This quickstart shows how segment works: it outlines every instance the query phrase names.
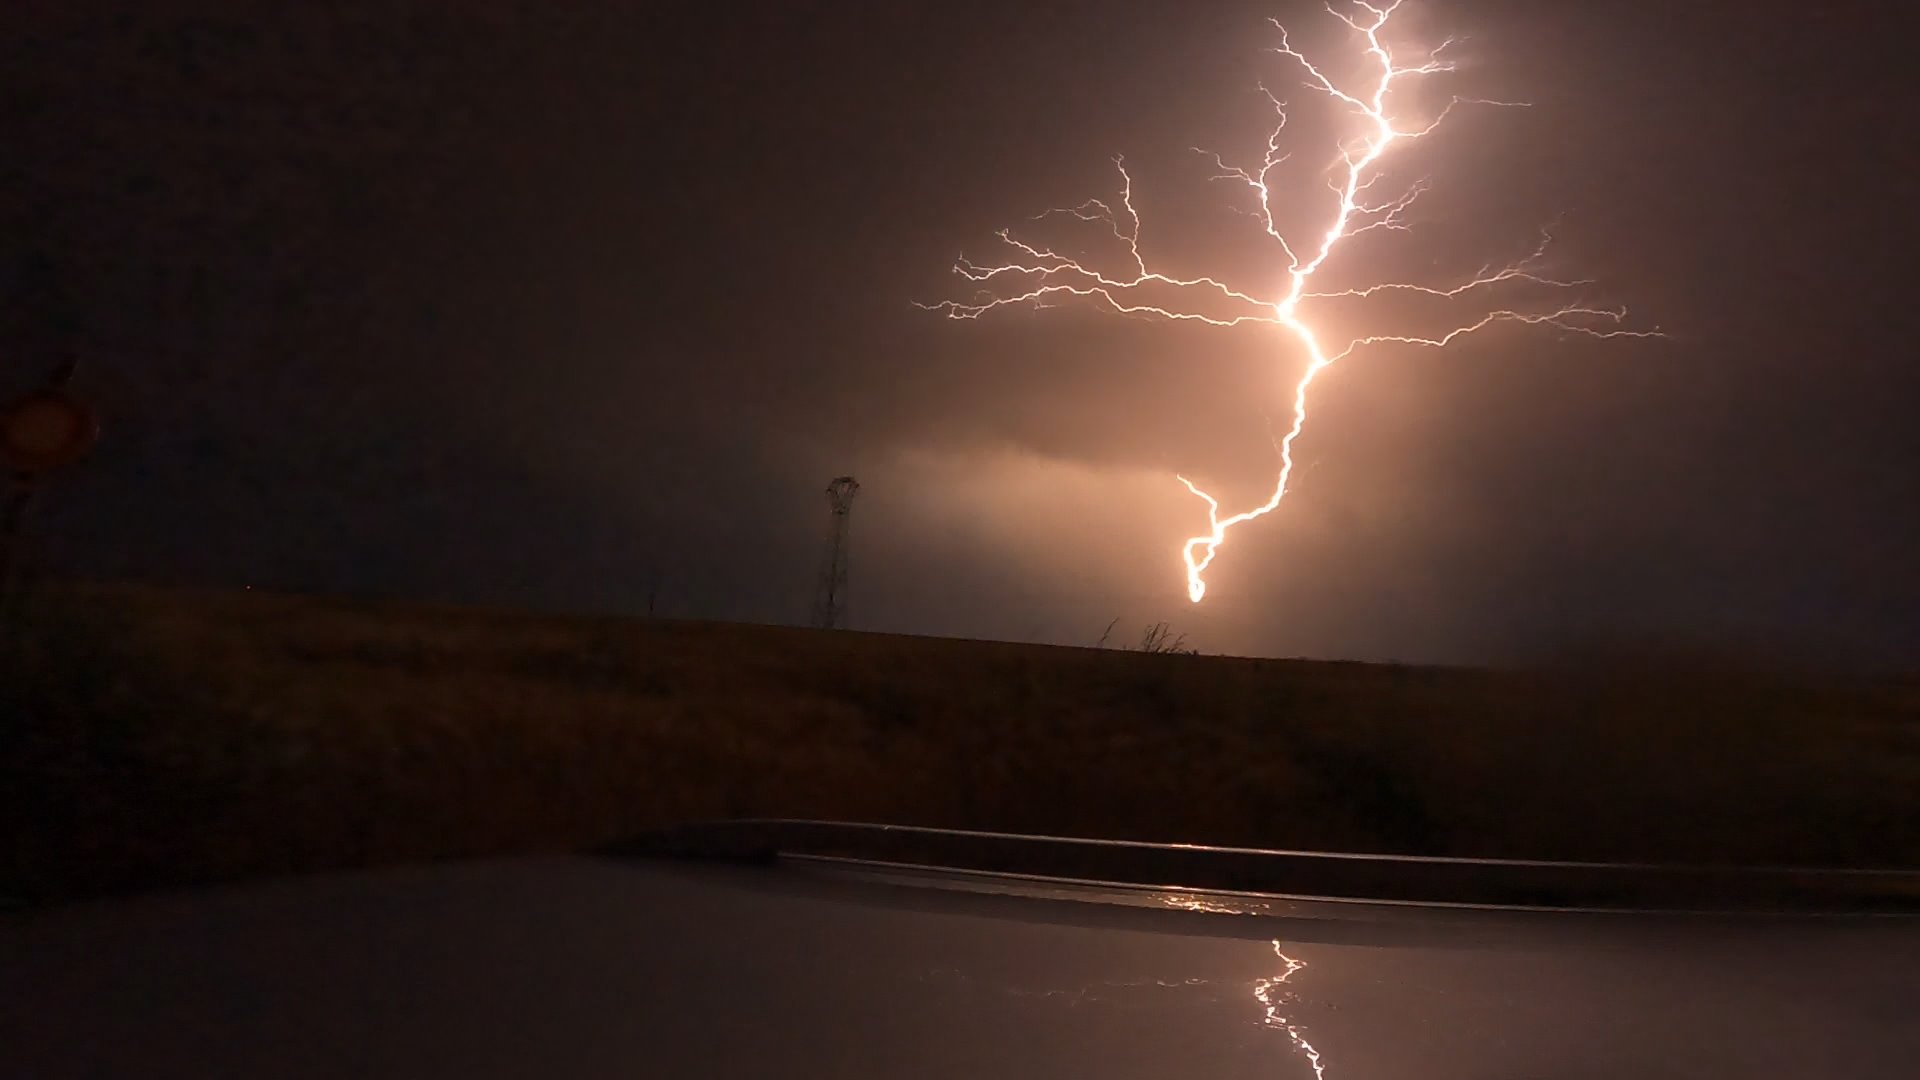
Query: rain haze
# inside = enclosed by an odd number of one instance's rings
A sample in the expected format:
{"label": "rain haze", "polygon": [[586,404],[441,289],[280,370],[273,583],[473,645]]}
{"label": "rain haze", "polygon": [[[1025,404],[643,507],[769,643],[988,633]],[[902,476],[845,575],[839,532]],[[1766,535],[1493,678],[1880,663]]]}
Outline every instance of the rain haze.
{"label": "rain haze", "polygon": [[1443,93],[1530,102],[1527,109],[1463,108],[1393,168],[1432,180],[1408,234],[1353,249],[1330,274],[1445,273],[1523,255],[1551,223],[1550,268],[1668,337],[1598,341],[1503,324],[1436,351],[1385,346],[1356,354],[1321,377],[1287,502],[1222,547],[1204,603],[1189,604],[1179,549],[1207,520],[1174,474],[1201,477],[1229,511],[1266,497],[1301,355],[1275,328],[1142,323],[1071,303],[955,321],[915,305],[969,295],[954,257],[989,258],[1003,225],[1074,238],[1032,214],[1117,194],[1114,155],[1125,154],[1148,249],[1182,273],[1285,274],[1195,147],[1257,156],[1272,118],[1260,84],[1298,101],[1301,161],[1335,155],[1268,18],[1299,28],[1304,47],[1340,29],[1314,4],[1108,2],[818,5],[399,3],[334,7],[21,2],[1,49],[0,397],[29,388],[46,352],[70,348],[105,430],[96,453],[40,501],[34,539],[48,565],[73,574],[705,619],[803,622],[826,533],[825,481],[853,474],[851,609],[855,629],[1079,644],[1165,619],[1207,653],[1520,663],[1617,642],[1751,650],[1840,664],[1907,665],[1920,643],[1913,279],[1908,59],[1877,5],[1422,3],[1404,33],[1461,37]]}

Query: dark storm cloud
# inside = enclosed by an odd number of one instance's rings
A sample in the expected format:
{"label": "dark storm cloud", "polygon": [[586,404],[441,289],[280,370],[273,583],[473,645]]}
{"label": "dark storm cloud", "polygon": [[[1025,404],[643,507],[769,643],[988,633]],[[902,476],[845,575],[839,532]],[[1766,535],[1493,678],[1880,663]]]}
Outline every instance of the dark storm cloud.
{"label": "dark storm cloud", "polygon": [[97,458],[45,504],[45,536],[76,569],[633,612],[651,592],[673,614],[792,620],[804,613],[827,476],[852,470],[868,484],[856,508],[856,618],[878,628],[1090,641],[1109,618],[1178,620],[1207,649],[1504,660],[1607,634],[1726,638],[1898,661],[1915,646],[1914,388],[1909,220],[1892,214],[1914,161],[1894,132],[1903,58],[1830,5],[1821,20],[1744,4],[1639,11],[1461,0],[1424,8],[1422,25],[1464,34],[1470,89],[1535,107],[1462,117],[1417,165],[1436,180],[1430,219],[1408,248],[1468,267],[1505,255],[1556,218],[1562,263],[1673,332],[1668,342],[1599,344],[1503,329],[1444,353],[1378,351],[1335,370],[1317,391],[1298,487],[1284,514],[1233,535],[1201,609],[1185,606],[1174,547],[1202,521],[1170,474],[1187,469],[1250,501],[1271,481],[1270,417],[1284,421],[1285,372],[1263,334],[1160,327],[1063,309],[955,324],[912,306],[953,295],[952,256],[986,253],[994,227],[1111,190],[1113,153],[1137,163],[1141,205],[1171,259],[1207,259],[1227,215],[1187,147],[1250,148],[1263,117],[1255,80],[1276,77],[1266,15],[1312,26],[1317,5],[1021,4],[834,6],[424,4],[263,11],[230,4],[25,4],[8,49],[4,222],[12,281],[58,279],[70,319],[23,285],[8,294],[4,386],[30,382],[30,357],[65,340],[89,357],[83,381],[110,421]]}

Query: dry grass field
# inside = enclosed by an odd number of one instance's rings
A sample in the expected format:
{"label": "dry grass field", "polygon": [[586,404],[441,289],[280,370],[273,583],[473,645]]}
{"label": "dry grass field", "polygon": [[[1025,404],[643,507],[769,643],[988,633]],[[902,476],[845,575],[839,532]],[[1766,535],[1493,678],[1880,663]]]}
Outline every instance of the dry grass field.
{"label": "dry grass field", "polygon": [[1920,689],[1910,682],[1839,682],[1652,667],[1507,672],[1152,654],[724,624],[538,616],[275,595],[96,586],[39,592],[16,612],[0,650],[0,893],[20,903],[328,867],[591,845],[663,823],[726,816],[807,816],[1257,846],[1511,857],[1920,866]]}

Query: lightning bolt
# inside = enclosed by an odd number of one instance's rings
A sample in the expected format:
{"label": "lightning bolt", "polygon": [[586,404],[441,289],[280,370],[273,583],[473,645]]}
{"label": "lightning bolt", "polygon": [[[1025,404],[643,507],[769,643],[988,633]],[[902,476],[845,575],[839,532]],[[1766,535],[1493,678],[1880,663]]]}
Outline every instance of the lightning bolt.
{"label": "lightning bolt", "polygon": [[[1334,256],[1364,234],[1409,231],[1409,212],[1429,186],[1418,180],[1391,198],[1373,193],[1383,174],[1380,164],[1393,146],[1429,136],[1458,105],[1517,107],[1523,104],[1455,96],[1424,122],[1404,123],[1389,115],[1390,93],[1426,77],[1456,70],[1445,56],[1452,39],[1412,60],[1401,59],[1382,37],[1403,0],[1379,4],[1350,0],[1344,8],[1328,4],[1327,11],[1348,27],[1361,52],[1362,78],[1338,81],[1292,44],[1285,26],[1272,19],[1280,39],[1273,51],[1304,72],[1304,85],[1353,118],[1357,133],[1341,141],[1326,179],[1335,203],[1323,229],[1304,245],[1289,240],[1276,217],[1275,173],[1290,157],[1282,148],[1289,106],[1262,86],[1276,117],[1259,161],[1250,167],[1233,165],[1217,154],[1198,150],[1219,169],[1214,179],[1243,187],[1253,196],[1253,215],[1286,265],[1277,295],[1239,288],[1211,276],[1176,276],[1153,269],[1141,249],[1141,218],[1134,205],[1132,176],[1122,158],[1114,159],[1121,181],[1116,202],[1092,198],[1074,207],[1045,211],[1034,220],[1063,217],[1109,230],[1118,256],[1105,268],[1000,230],[1003,261],[988,265],[959,257],[953,271],[979,288],[973,299],[918,305],[956,319],[972,319],[1011,305],[1045,307],[1072,297],[1125,316],[1232,327],[1262,323],[1280,328],[1303,349],[1306,363],[1291,391],[1291,426],[1278,442],[1280,468],[1270,496],[1250,509],[1223,516],[1219,501],[1182,474],[1175,478],[1206,506],[1208,531],[1188,539],[1182,549],[1190,599],[1197,604],[1206,594],[1205,574],[1231,530],[1279,508],[1295,469],[1294,447],[1307,422],[1310,389],[1321,372],[1366,346],[1388,344],[1440,348],[1494,324],[1511,322],[1599,338],[1662,336],[1626,326],[1626,309],[1571,302],[1534,309],[1498,306],[1435,334],[1371,334],[1328,345],[1308,315],[1316,300],[1362,300],[1385,294],[1412,294],[1447,302],[1517,284],[1553,291],[1575,291],[1590,281],[1549,277],[1543,270],[1550,234],[1519,260],[1441,286],[1392,281],[1341,290],[1316,290],[1315,279]],[[1168,293],[1187,302],[1171,305]]]}
{"label": "lightning bolt", "polygon": [[1304,1036],[1300,1027],[1291,1021],[1282,1011],[1285,993],[1284,988],[1293,975],[1305,967],[1306,963],[1285,955],[1279,940],[1272,943],[1276,956],[1287,965],[1281,974],[1273,978],[1257,980],[1254,986],[1254,996],[1263,1009],[1262,1024],[1284,1032],[1296,1049],[1306,1057],[1317,1080],[1324,1080],[1324,1066],[1320,1053]]}

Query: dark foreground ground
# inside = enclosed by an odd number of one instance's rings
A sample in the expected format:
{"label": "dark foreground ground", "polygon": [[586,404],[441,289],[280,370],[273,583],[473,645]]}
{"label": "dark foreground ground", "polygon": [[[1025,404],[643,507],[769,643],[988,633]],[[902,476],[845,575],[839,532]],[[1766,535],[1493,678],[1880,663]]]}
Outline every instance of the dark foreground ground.
{"label": "dark foreground ground", "polygon": [[673,821],[729,816],[808,816],[1174,841],[1451,855],[1920,867],[1920,684],[1843,682],[1642,666],[1524,673],[1166,655],[700,623],[549,617],[274,596],[111,587],[42,592],[14,616],[0,654],[0,895],[29,902],[226,878],[459,855],[586,846]]}

